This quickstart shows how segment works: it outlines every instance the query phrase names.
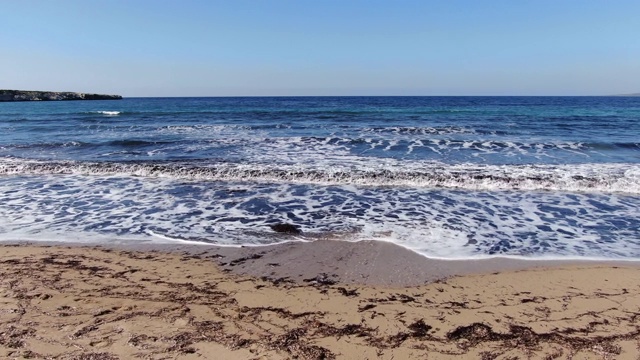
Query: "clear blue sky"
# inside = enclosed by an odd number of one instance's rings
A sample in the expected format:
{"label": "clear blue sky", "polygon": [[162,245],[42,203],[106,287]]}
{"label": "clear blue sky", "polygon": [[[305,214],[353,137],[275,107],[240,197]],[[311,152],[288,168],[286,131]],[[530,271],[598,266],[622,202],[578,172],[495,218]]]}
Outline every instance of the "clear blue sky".
{"label": "clear blue sky", "polygon": [[0,0],[0,88],[117,93],[128,96],[330,95],[594,95],[640,92],[640,1],[636,0],[563,0],[509,1],[451,0],[432,1],[320,0],[225,1],[103,0]]}

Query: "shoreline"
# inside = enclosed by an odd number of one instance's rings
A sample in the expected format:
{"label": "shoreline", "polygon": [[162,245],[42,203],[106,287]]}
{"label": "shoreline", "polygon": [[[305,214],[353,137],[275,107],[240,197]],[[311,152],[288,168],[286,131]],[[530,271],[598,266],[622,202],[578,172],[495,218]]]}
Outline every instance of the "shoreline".
{"label": "shoreline", "polygon": [[[408,250],[386,243],[373,242],[341,244],[327,241],[312,246],[277,246],[260,255],[255,248],[228,248],[208,249],[186,246],[99,246],[84,244],[0,243],[0,358],[102,359],[107,360],[135,358],[223,359],[394,359],[427,358],[440,359],[474,358],[579,358],[584,359],[637,358],[640,354],[640,267],[589,263],[519,268],[522,264],[500,264],[502,270],[475,264],[457,266],[455,276],[443,266],[414,253],[430,266],[403,267],[401,261],[386,263],[381,258],[395,254],[405,262]],[[438,275],[422,285],[388,286],[383,282],[416,275],[421,282],[428,271]],[[318,271],[320,265],[335,272],[324,271],[310,278],[303,277]],[[289,277],[276,277],[289,266]],[[273,265],[289,258],[290,264]],[[272,270],[258,277],[258,270]]]}
{"label": "shoreline", "polygon": [[130,241],[115,243],[93,243],[50,241],[0,241],[0,246],[11,245],[75,247],[150,252],[176,253],[210,259],[224,271],[234,274],[260,278],[286,280],[298,284],[304,284],[306,279],[312,279],[318,276],[325,276],[338,283],[356,285],[395,287],[413,287],[453,277],[525,270],[583,266],[607,266],[640,268],[640,260],[556,259],[521,259],[506,257],[497,257],[482,259],[439,259],[429,258],[399,245],[385,241],[367,240],[354,242],[337,240],[317,240],[308,242],[285,242],[269,245],[243,246],[224,246],[209,244],[154,243]]}

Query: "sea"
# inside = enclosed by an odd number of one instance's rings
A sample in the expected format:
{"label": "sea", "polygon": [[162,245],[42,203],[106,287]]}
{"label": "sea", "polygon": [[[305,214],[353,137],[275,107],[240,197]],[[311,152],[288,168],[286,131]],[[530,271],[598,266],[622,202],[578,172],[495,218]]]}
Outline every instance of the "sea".
{"label": "sea", "polygon": [[[325,239],[340,241],[379,240],[398,244],[430,258],[451,259],[506,257],[533,259],[640,259],[640,97],[220,97],[216,98],[126,98],[120,101],[77,101],[0,103],[0,241],[33,241],[177,243],[247,246]],[[271,229],[274,224],[290,224],[301,230],[301,234],[282,234]]]}

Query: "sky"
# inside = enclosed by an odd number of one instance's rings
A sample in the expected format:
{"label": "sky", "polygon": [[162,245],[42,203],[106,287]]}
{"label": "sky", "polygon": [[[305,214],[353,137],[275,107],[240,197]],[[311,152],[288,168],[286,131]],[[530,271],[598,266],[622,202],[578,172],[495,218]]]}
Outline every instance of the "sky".
{"label": "sky", "polygon": [[119,94],[125,96],[234,96],[415,95],[608,95],[640,92],[640,0],[562,0],[510,1],[452,0],[433,1],[373,0],[228,0],[90,0],[0,0],[0,89],[71,91]]}

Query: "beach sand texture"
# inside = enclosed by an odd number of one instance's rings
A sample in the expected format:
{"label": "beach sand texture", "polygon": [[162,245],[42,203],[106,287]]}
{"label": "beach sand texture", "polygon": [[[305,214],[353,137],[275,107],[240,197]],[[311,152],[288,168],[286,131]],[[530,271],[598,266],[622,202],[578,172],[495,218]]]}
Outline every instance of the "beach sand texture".
{"label": "beach sand texture", "polygon": [[604,265],[574,265],[452,277],[422,285],[400,288],[340,283],[320,274],[314,278],[293,282],[287,278],[259,277],[232,273],[216,265],[222,255],[150,251],[79,247],[14,245],[0,247],[0,358],[93,359],[385,359],[638,359],[640,355],[640,270],[635,267]]}

